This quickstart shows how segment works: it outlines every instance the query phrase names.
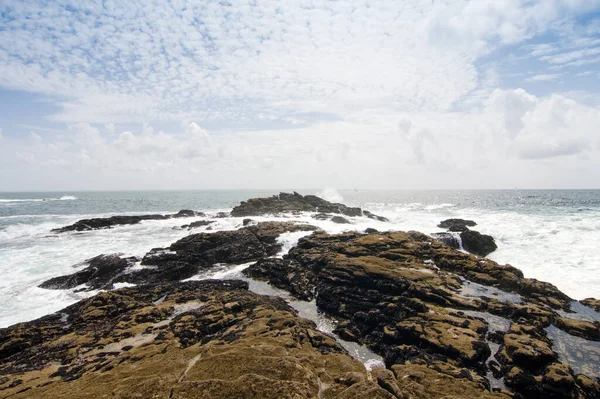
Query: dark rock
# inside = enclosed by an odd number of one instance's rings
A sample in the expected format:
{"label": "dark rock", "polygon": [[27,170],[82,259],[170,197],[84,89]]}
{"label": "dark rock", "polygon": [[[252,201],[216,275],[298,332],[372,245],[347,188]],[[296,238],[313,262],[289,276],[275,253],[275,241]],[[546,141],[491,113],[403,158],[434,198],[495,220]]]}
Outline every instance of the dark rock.
{"label": "dark rock", "polygon": [[455,218],[449,219],[443,221],[438,224],[438,227],[447,229],[452,232],[461,232],[469,230],[468,226],[469,227],[473,227],[477,225],[474,221],[470,220],[460,219]]}
{"label": "dark rock", "polygon": [[197,212],[189,210],[182,210],[175,214],[167,215],[154,214],[150,215],[118,216],[114,216],[106,218],[96,218],[80,220],[71,225],[51,230],[52,232],[61,233],[75,231],[84,231],[109,228],[119,225],[129,225],[136,224],[146,220],[164,220],[168,219],[198,216],[206,216],[201,212]]}
{"label": "dark rock", "polygon": [[460,249],[461,244],[458,237],[451,233],[439,232],[441,233],[435,233],[431,234],[432,237],[437,239],[439,240],[445,245],[451,248],[456,249]]}
{"label": "dark rock", "polygon": [[310,268],[303,266],[296,262],[288,259],[268,258],[260,260],[243,271],[243,274],[258,280],[268,281],[272,285],[279,288],[288,290],[292,295],[302,300],[310,301],[314,298],[313,285],[314,276]]}
{"label": "dark rock", "polygon": [[100,255],[88,260],[89,266],[82,270],[71,275],[56,277],[48,280],[39,285],[40,288],[49,289],[70,289],[78,286],[84,284],[88,285],[88,289],[111,289],[113,285],[113,280],[131,266],[131,259],[126,259],[122,258],[117,255]]}
{"label": "dark rock", "polygon": [[[267,281],[299,298],[308,299],[315,298],[319,310],[337,320],[336,333],[344,339],[363,343],[384,357],[386,364],[401,367],[415,365],[444,374],[451,381],[467,379],[476,386],[488,384],[482,376],[491,371],[497,378],[505,377],[507,384],[520,395],[567,398],[566,393],[570,389],[584,396],[582,386],[570,384],[567,380],[577,381],[571,370],[565,381],[544,376],[546,372],[561,365],[544,330],[558,317],[552,309],[566,309],[572,300],[549,284],[525,278],[518,269],[454,250],[418,232],[397,232],[362,234],[354,232],[332,235],[317,232],[300,240],[284,259],[260,261],[246,270],[247,275]],[[503,295],[465,297],[461,292],[465,282],[456,276],[518,294],[521,301],[504,302]],[[465,309],[506,318],[512,325],[509,331],[491,331],[487,319],[454,309]],[[595,329],[590,322],[568,328],[587,334]],[[488,341],[500,344],[496,362],[487,362],[492,354]],[[390,392],[396,390],[388,377],[384,376],[380,385]]]}
{"label": "dark rock", "polygon": [[367,211],[363,211],[359,208],[355,207],[349,207],[343,204],[336,203],[332,203],[313,195],[309,195],[303,196],[295,192],[291,194],[285,193],[266,198],[260,198],[250,199],[233,208],[231,215],[236,217],[247,216],[258,216],[268,214],[303,212],[312,212],[341,214],[352,217],[364,216],[382,221],[387,221],[387,219],[373,214]]}
{"label": "dark rock", "polygon": [[181,228],[184,229],[186,228],[192,230],[190,229],[207,226],[214,223],[214,221],[200,220],[201,221],[196,221],[191,223],[188,225],[182,225]]}
{"label": "dark rock", "polygon": [[207,216],[202,212],[198,212],[191,210],[180,210],[179,212],[171,216],[174,218],[194,217],[197,216]]}
{"label": "dark rock", "polygon": [[218,212],[215,216],[215,218],[226,218],[230,217],[230,214],[226,212]]}
{"label": "dark rock", "polygon": [[237,264],[252,261],[275,255],[281,250],[281,245],[276,239],[285,232],[306,231],[315,231],[317,227],[306,224],[300,224],[292,222],[263,222],[234,231],[221,231],[214,233],[202,233],[189,235],[172,244],[169,248],[154,248],[145,255],[141,263],[146,268],[133,270],[128,270],[132,259],[122,259],[116,255],[102,255],[91,260],[89,267],[72,275],[57,277],[44,282],[40,287],[50,289],[67,289],[83,284],[87,285],[86,290],[101,289],[111,289],[114,283],[151,284],[179,281],[193,276],[217,263]]}
{"label": "dark rock", "polygon": [[366,230],[365,228],[365,233],[368,234],[374,233],[378,233],[380,232],[376,229],[372,228],[367,228]]}
{"label": "dark rock", "polygon": [[351,222],[347,219],[343,217],[339,216],[335,216],[331,218],[331,220],[333,223],[342,224],[351,224]]}
{"label": "dark rock", "polygon": [[325,213],[318,213],[314,215],[313,214],[312,218],[318,220],[328,220],[333,216]]}
{"label": "dark rock", "polygon": [[249,218],[245,218],[244,220],[243,218],[243,226],[247,226],[255,222],[253,221],[255,220],[253,220]]}
{"label": "dark rock", "polygon": [[475,231],[468,230],[460,233],[462,243],[464,250],[477,255],[484,257],[493,252],[498,248],[493,237],[488,235],[485,235]]}

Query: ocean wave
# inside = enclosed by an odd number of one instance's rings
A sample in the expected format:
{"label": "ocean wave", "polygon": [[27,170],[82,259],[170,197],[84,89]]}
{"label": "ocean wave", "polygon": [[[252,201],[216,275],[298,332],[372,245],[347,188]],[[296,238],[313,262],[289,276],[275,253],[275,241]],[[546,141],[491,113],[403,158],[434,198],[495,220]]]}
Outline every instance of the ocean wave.
{"label": "ocean wave", "polygon": [[65,195],[59,198],[45,198],[23,199],[11,199],[3,198],[5,199],[0,198],[0,203],[8,203],[29,202],[35,202],[56,201],[64,201],[77,200],[78,198],[74,196],[69,195]]}

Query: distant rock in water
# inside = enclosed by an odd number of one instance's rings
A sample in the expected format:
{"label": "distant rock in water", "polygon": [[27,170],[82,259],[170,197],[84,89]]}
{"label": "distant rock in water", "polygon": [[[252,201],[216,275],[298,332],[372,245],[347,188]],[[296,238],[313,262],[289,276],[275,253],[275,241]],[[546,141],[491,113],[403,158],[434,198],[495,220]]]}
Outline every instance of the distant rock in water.
{"label": "distant rock in water", "polygon": [[[478,224],[472,220],[458,219],[446,219],[439,223],[438,227],[448,229],[450,233],[435,233],[431,236],[438,239],[448,246],[455,249],[459,249],[462,242],[462,249],[468,252],[484,257],[495,251],[497,246],[493,237],[489,235],[485,235],[478,232],[468,229]],[[455,236],[451,234],[452,232],[459,233],[460,240]]]}
{"label": "distant rock in water", "polygon": [[314,195],[309,195],[303,196],[296,192],[292,193],[284,193],[266,198],[258,198],[250,199],[233,208],[231,212],[231,216],[239,217],[248,216],[258,216],[268,214],[303,212],[314,212],[340,214],[352,217],[364,216],[381,221],[388,221],[383,217],[375,215],[367,211],[364,211],[357,207],[349,207],[343,204],[329,202],[321,198]]}
{"label": "distant rock in water", "polygon": [[471,253],[484,257],[493,252],[498,248],[493,237],[489,235],[485,235],[480,233],[476,231],[467,230],[460,233],[460,236],[462,241],[463,249]]}
{"label": "distant rock in water", "polygon": [[108,228],[119,225],[133,225],[145,220],[164,220],[176,218],[181,218],[199,216],[205,216],[205,213],[188,210],[181,210],[177,213],[168,215],[155,214],[147,215],[119,216],[114,216],[106,218],[96,218],[80,220],[71,225],[60,228],[54,229],[51,232],[60,233],[75,231],[85,231]]}
{"label": "distant rock in water", "polygon": [[460,232],[469,230],[468,226],[469,227],[473,227],[477,225],[474,221],[470,220],[460,219],[449,219],[439,222],[438,227],[447,229],[452,232]]}
{"label": "distant rock in water", "polygon": [[191,223],[188,225],[182,225],[181,228],[184,229],[186,228],[190,230],[194,228],[202,227],[207,226],[214,223],[214,221],[198,220],[200,221],[195,221]]}

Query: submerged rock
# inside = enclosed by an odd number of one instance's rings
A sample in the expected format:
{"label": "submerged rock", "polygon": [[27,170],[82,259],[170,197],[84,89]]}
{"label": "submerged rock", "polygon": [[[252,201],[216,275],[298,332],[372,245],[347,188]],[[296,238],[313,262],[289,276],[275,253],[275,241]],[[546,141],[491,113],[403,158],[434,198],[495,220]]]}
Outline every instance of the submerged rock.
{"label": "submerged rock", "polygon": [[349,207],[343,204],[329,202],[323,199],[313,195],[309,195],[303,196],[295,192],[291,194],[285,193],[266,198],[260,198],[250,199],[233,208],[231,215],[236,217],[251,216],[258,216],[268,214],[272,214],[296,212],[313,212],[341,214],[352,217],[363,216],[382,221],[387,221],[387,219],[362,210],[356,207]]}
{"label": "submerged rock", "polygon": [[85,231],[108,228],[119,225],[128,225],[137,224],[145,220],[163,220],[175,218],[179,218],[199,216],[205,216],[205,213],[189,210],[180,210],[177,214],[163,215],[158,214],[146,215],[120,216],[114,216],[106,218],[96,218],[80,220],[71,225],[51,230],[52,232],[61,233],[75,231]]}
{"label": "submerged rock", "polygon": [[199,221],[195,221],[187,225],[182,225],[181,228],[190,230],[194,228],[197,228],[206,226],[210,225],[214,223],[214,221],[200,220]]}

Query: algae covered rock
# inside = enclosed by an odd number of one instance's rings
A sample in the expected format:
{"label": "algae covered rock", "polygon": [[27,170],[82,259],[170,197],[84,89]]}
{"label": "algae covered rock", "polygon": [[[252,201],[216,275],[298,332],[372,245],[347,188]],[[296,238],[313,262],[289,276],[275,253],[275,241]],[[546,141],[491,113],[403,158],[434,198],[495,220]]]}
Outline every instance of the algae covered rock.
{"label": "algae covered rock", "polygon": [[302,212],[312,212],[340,214],[351,217],[364,216],[381,221],[388,221],[384,217],[378,216],[356,207],[349,207],[343,204],[329,202],[323,199],[313,195],[302,195],[295,192],[291,193],[282,193],[266,198],[258,198],[250,199],[233,208],[230,215],[240,217],[272,214]]}
{"label": "algae covered rock", "polygon": [[[247,284],[239,281],[208,281],[162,285],[105,292],[66,308],[60,313],[0,330],[0,396],[15,398],[80,398],[99,397],[221,398],[244,397],[277,398],[302,398],[337,397],[353,387],[339,382],[342,376],[353,373],[367,380],[366,371],[361,363],[351,358],[334,339],[316,330],[314,323],[297,317],[296,312],[281,299],[257,295],[247,291]],[[373,383],[372,391],[383,395],[387,391]],[[359,398],[368,398],[362,393]]]}

